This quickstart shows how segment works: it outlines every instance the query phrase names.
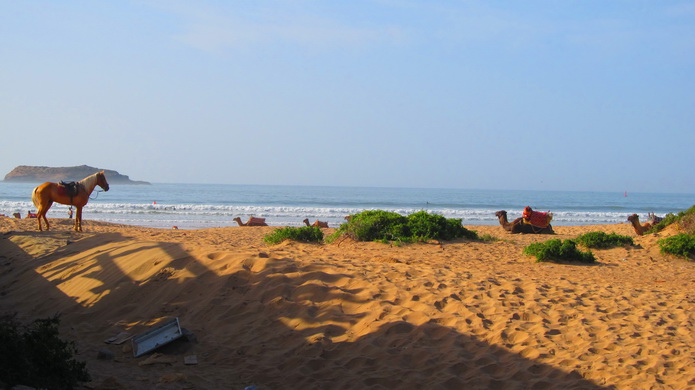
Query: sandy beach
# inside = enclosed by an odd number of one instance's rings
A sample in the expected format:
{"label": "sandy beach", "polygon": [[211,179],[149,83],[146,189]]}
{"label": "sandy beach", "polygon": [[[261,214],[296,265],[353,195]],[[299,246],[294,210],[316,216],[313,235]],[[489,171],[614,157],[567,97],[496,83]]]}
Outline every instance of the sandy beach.
{"label": "sandy beach", "polygon": [[[36,232],[36,220],[0,218],[0,314],[14,314],[23,323],[61,313],[61,335],[78,343],[78,359],[85,361],[93,380],[83,386],[92,389],[242,389],[253,384],[258,389],[680,389],[695,388],[695,263],[660,254],[656,240],[676,233],[672,228],[655,235],[637,236],[629,224],[556,227],[557,236],[511,235],[498,226],[465,226],[501,239],[493,242],[458,241],[401,246],[347,241],[321,245],[287,242],[270,247],[261,240],[274,227],[237,227],[196,230],[165,230],[83,221],[84,233],[72,233],[69,219],[53,219],[51,232]],[[539,263],[521,253],[526,244],[555,238],[568,239],[593,230],[632,236],[635,246],[593,251],[598,261],[593,265]],[[190,334],[143,357],[133,358],[131,342],[108,344],[103,341],[125,332],[135,336],[175,316]],[[98,359],[100,349],[112,352],[113,358]]]}

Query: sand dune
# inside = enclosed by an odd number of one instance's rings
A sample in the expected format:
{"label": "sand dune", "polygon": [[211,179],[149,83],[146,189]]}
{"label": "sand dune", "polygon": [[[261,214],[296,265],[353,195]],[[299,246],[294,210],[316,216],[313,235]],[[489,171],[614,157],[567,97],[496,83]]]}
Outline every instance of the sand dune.
{"label": "sand dune", "polygon": [[[252,384],[261,389],[557,389],[635,389],[695,387],[694,311],[695,263],[659,254],[654,235],[636,237],[629,224],[557,227],[557,238],[572,238],[581,233],[598,230],[634,236],[636,246],[595,251],[597,265],[538,264],[521,253],[530,242],[545,241],[549,236],[510,235],[497,226],[468,226],[503,239],[491,243],[462,241],[395,246],[347,241],[328,245],[289,243],[268,247],[261,240],[273,227],[240,227],[197,230],[161,230],[84,221],[85,233],[71,233],[69,220],[53,220],[51,232],[36,232],[33,220],[0,220],[0,313],[15,313],[22,322],[61,313],[61,335],[77,342],[80,359],[87,361],[93,381],[87,384],[91,389],[241,389]],[[105,344],[103,340],[123,332],[137,334],[173,316],[194,336],[172,343],[145,357],[133,358],[130,344]],[[96,359],[103,348],[116,354],[113,360]],[[198,364],[184,365],[184,357],[196,355]]]}

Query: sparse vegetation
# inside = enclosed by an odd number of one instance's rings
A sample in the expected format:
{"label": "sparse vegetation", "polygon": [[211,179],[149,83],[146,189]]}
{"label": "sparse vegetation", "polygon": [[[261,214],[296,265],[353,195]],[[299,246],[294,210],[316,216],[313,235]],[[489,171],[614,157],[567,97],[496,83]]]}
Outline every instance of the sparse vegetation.
{"label": "sparse vegetation", "polygon": [[661,253],[674,255],[692,260],[695,258],[695,205],[686,210],[675,214],[667,214],[662,221],[655,225],[649,232],[652,233],[661,231],[666,227],[672,224],[677,223],[684,232],[671,237],[661,239],[657,242],[661,249]]}
{"label": "sparse vegetation", "polygon": [[680,227],[687,233],[691,235],[695,235],[695,212],[693,212],[682,217],[679,222]]}
{"label": "sparse vegetation", "polygon": [[663,220],[654,226],[649,232],[650,233],[658,232],[664,229],[665,227],[674,223],[678,223],[684,229],[687,234],[694,235],[695,233],[695,205],[684,211],[674,214],[670,213],[665,216]]}
{"label": "sparse vegetation", "polygon": [[369,210],[353,215],[347,223],[342,224],[338,230],[328,238],[329,242],[344,236],[359,241],[371,241],[405,243],[418,242],[430,240],[450,240],[458,238],[478,239],[477,233],[463,227],[460,219],[448,219],[440,215],[432,214],[425,211],[416,212],[406,217],[396,213],[379,210]]}
{"label": "sparse vegetation", "polygon": [[488,242],[493,242],[500,241],[500,238],[493,236],[489,234],[483,234],[478,236],[481,241]]}
{"label": "sparse vegetation", "polygon": [[604,232],[596,231],[598,232],[591,232],[578,236],[575,240],[576,243],[587,248],[598,249],[605,249],[628,245],[633,245],[634,243],[632,238],[628,236],[619,235],[615,233],[608,234]]}
{"label": "sparse vegetation", "polygon": [[272,245],[281,243],[286,240],[291,240],[300,242],[315,243],[319,243],[323,241],[324,235],[319,227],[307,226],[302,227],[287,227],[276,229],[264,237],[264,242]]}
{"label": "sparse vegetation", "polygon": [[530,244],[524,249],[523,253],[531,256],[535,256],[538,262],[542,262],[549,261],[553,262],[564,261],[573,261],[585,263],[591,263],[595,262],[595,257],[590,251],[586,252],[582,252],[576,248],[576,243],[572,240],[553,239],[548,241]]}
{"label": "sparse vegetation", "polygon": [[80,382],[92,380],[86,368],[86,363],[75,360],[73,355],[77,352],[74,341],[64,341],[59,338],[59,317],[47,318],[49,319],[38,319],[26,327],[21,327],[13,318],[6,318],[0,319],[0,382],[11,388],[16,385],[23,385],[38,388],[61,389],[72,389]]}
{"label": "sparse vegetation", "polygon": [[691,234],[682,233],[677,235],[658,240],[658,243],[661,248],[661,253],[670,254],[692,260],[695,256],[695,237]]}

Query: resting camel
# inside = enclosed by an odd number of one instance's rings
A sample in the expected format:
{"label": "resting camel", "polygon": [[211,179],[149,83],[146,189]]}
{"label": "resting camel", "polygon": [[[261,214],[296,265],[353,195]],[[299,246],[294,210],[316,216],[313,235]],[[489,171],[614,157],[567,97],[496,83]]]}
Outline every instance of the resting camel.
{"label": "resting camel", "polygon": [[521,217],[516,219],[511,223],[508,222],[506,210],[500,210],[502,211],[497,211],[495,214],[504,230],[510,232],[512,231],[512,226],[517,224],[521,222],[522,218]]}
{"label": "resting camel", "polygon": [[268,226],[266,222],[265,223],[265,218],[251,217],[250,217],[246,223],[243,223],[239,217],[237,217],[233,220],[237,222],[239,226]]}
{"label": "resting camel", "polygon": [[325,222],[317,220],[312,224],[309,223],[309,218],[303,220],[303,221],[306,225],[312,227],[310,226],[322,228],[327,228],[329,227],[327,222]]}
{"label": "resting camel", "polygon": [[507,219],[507,213],[504,209],[495,213],[499,220],[500,224],[504,230],[508,231],[513,234],[521,233],[524,234],[556,234],[553,230],[551,224],[546,227],[539,227],[523,222],[522,216],[516,219],[510,223]]}
{"label": "resting camel", "polygon": [[664,219],[663,217],[659,217],[653,213],[648,213],[648,216],[652,225],[655,225],[659,223]]}
{"label": "resting camel", "polygon": [[642,235],[653,227],[653,223],[652,221],[643,223],[644,224],[640,223],[639,218],[637,214],[633,214],[629,216],[628,216],[627,220],[631,223],[637,235]]}

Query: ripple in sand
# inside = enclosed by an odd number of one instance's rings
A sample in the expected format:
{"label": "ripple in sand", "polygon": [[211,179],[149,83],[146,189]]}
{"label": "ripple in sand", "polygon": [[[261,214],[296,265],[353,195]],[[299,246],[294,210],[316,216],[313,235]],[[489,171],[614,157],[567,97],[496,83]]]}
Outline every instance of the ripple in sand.
{"label": "ripple in sand", "polygon": [[519,331],[512,331],[507,334],[503,333],[503,337],[508,341],[515,344],[519,344],[524,342],[528,340],[530,336],[529,335],[528,333]]}

